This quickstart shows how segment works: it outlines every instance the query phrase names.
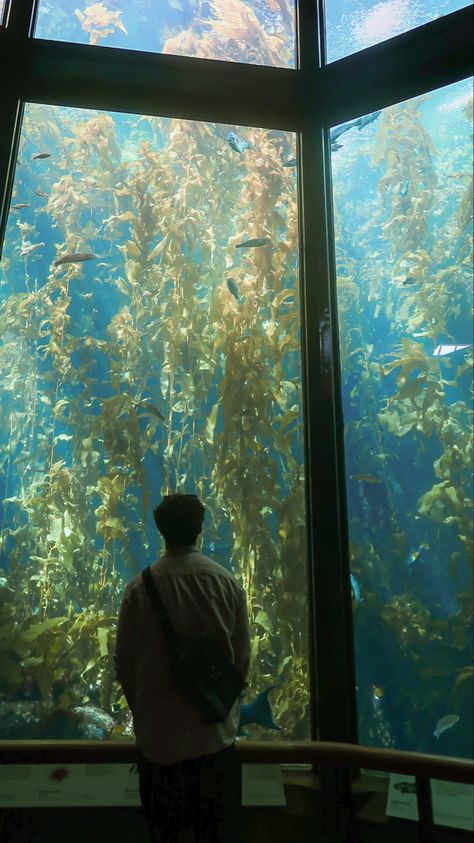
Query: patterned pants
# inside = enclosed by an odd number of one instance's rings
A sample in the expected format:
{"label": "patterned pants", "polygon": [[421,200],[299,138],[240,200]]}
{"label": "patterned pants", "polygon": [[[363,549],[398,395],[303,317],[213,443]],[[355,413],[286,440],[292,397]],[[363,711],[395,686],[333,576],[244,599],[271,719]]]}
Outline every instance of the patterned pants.
{"label": "patterned pants", "polygon": [[234,743],[218,752],[170,765],[162,765],[149,762],[137,747],[140,796],[144,816],[149,827],[151,843],[241,843],[240,828],[241,796],[241,765]]}

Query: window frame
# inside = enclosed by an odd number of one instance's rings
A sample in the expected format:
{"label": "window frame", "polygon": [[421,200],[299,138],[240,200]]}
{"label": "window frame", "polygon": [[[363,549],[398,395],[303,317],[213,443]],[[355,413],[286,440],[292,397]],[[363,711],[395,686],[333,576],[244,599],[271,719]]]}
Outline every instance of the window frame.
{"label": "window frame", "polygon": [[298,187],[299,214],[303,392],[304,396],[306,510],[307,526],[311,724],[313,739],[357,743],[357,718],[344,465],[344,453],[332,215],[329,134],[331,126],[466,78],[473,74],[474,9],[470,6],[350,56],[325,65],[323,0],[298,0],[296,14],[297,68],[291,70],[36,39],[31,37],[39,0],[7,0],[4,23],[0,28],[0,77],[8,82],[0,102],[0,257],[10,200],[24,103],[33,102],[289,130],[297,133],[299,174]]}

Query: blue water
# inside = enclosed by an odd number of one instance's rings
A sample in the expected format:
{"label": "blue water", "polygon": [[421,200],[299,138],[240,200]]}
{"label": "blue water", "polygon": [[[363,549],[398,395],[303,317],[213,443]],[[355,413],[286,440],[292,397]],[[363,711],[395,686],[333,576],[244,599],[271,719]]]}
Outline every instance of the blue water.
{"label": "blue water", "polygon": [[[348,511],[352,573],[359,585],[361,600],[355,604],[354,620],[360,739],[364,743],[470,757],[472,745],[472,572],[471,561],[472,522],[471,403],[473,336],[472,320],[472,84],[469,80],[386,110],[361,132],[356,126],[339,138],[342,148],[332,153],[340,341],[342,365]],[[461,718],[437,739],[433,734],[437,721],[450,713]]]}
{"label": "blue water", "polygon": [[[4,327],[0,349],[0,561],[1,625],[0,701],[50,705],[62,724],[47,720],[40,736],[77,734],[74,710],[92,702],[121,728],[128,714],[119,688],[112,683],[112,650],[116,616],[125,584],[161,551],[151,512],[163,493],[176,490],[199,494],[207,507],[202,549],[237,576],[248,592],[252,643],[249,699],[271,684],[275,718],[285,739],[309,738],[303,432],[299,325],[296,169],[284,165],[295,156],[295,136],[289,132],[27,105],[0,275],[0,319]],[[462,82],[414,101],[386,109],[366,126],[344,132],[332,154],[338,304],[351,569],[353,581],[359,736],[362,743],[467,756],[472,744],[472,576],[468,541],[472,540],[471,404],[472,366],[472,220],[470,83]],[[146,2],[134,18],[118,2],[105,5],[123,25],[97,43],[154,50],[186,30],[196,10],[190,4],[168,8],[155,30],[146,24]],[[87,41],[71,3],[60,14],[42,2],[37,36]],[[286,39],[274,56],[249,42],[209,57],[292,66],[292,36],[286,23]],[[267,35],[282,26],[283,16],[257,2],[252,7]],[[231,130],[252,144],[239,155],[226,142]],[[436,739],[436,722],[450,714],[460,717]],[[269,238],[270,245],[236,250],[238,244],[254,238]],[[194,21],[199,41],[209,52],[208,27]],[[467,346],[440,357],[433,353],[448,344]],[[226,285],[233,277],[242,296],[237,302]],[[55,264],[61,256],[78,254],[94,257]],[[16,730],[31,738],[26,721]],[[11,638],[11,617],[19,624]]]}
{"label": "blue water", "polygon": [[[296,172],[282,164],[295,155],[295,138],[290,133],[29,105],[26,109],[2,264],[3,380],[2,472],[0,485],[2,536],[1,564],[6,588],[15,587],[22,630],[13,644],[13,666],[0,675],[0,691],[6,700],[57,705],[64,686],[71,734],[77,736],[76,709],[93,703],[119,726],[127,712],[120,689],[113,684],[111,657],[116,615],[126,582],[159,555],[160,543],[152,513],[162,494],[175,490],[197,493],[207,506],[202,548],[244,583],[253,609],[251,698],[273,683],[282,727],[289,734],[308,736],[307,685],[303,448],[296,240]],[[236,130],[253,144],[241,155],[226,142],[229,130]],[[52,736],[65,733],[57,711],[48,727]],[[238,301],[228,292],[227,277],[234,277],[242,297]],[[261,238],[265,246],[235,249],[240,242]],[[302,605],[296,626],[292,614],[295,600]],[[289,665],[291,651],[298,653],[298,665]]]}
{"label": "blue water", "polygon": [[[111,47],[203,57],[215,59],[289,67],[295,67],[295,16],[293,0],[164,0],[158,4],[153,0],[134,0],[133,4],[122,0],[109,0],[105,3],[80,5],[76,0],[40,0],[35,37],[79,43],[95,43]],[[356,3],[352,0],[332,0],[324,5],[327,61],[331,62],[384,41],[469,5],[465,0],[370,0]],[[85,15],[85,9],[97,7],[96,11]]]}
{"label": "blue water", "polygon": [[291,67],[295,66],[295,29],[293,4],[287,0],[248,0],[229,3],[224,0],[164,0],[158,3],[154,0],[134,0],[133,4],[122,0],[108,0],[104,3],[79,5],[77,0],[40,0],[35,36],[40,38],[137,50],[239,62]]}
{"label": "blue water", "polygon": [[325,4],[325,18],[327,61],[331,62],[372,46],[423,25],[431,21],[470,5],[466,0],[398,0],[367,0],[363,2],[354,2],[354,0],[328,0]]}

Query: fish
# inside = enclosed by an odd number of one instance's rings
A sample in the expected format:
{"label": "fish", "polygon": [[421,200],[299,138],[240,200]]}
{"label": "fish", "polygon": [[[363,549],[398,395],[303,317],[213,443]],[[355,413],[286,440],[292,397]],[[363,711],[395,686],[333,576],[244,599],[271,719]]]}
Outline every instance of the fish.
{"label": "fish", "polygon": [[416,284],[417,283],[416,279],[412,276],[407,276],[403,282],[403,286],[407,286]]}
{"label": "fish", "polygon": [[356,474],[351,476],[350,474],[349,479],[367,483],[372,484],[381,484],[382,481],[373,475],[369,474]]}
{"label": "fish", "polygon": [[51,153],[47,153],[43,152],[44,153],[39,153],[32,156],[32,160],[46,159],[47,158],[51,157]]}
{"label": "fish", "polygon": [[421,543],[415,548],[410,548],[409,554],[404,561],[404,565],[406,569],[410,570],[423,551],[429,549],[429,544],[425,543]]}
{"label": "fish", "polygon": [[295,158],[291,158],[284,162],[283,163],[283,167],[292,167],[296,166],[297,162],[297,159]]}
{"label": "fish", "polygon": [[136,406],[142,407],[146,410],[159,418],[160,420],[165,421],[165,417],[163,415],[154,405],[149,402],[145,401],[136,402]]}
{"label": "fish", "polygon": [[55,267],[56,266],[68,263],[81,262],[90,261],[88,260],[97,259],[96,255],[92,253],[70,253],[62,256],[54,262]]}
{"label": "fish", "polygon": [[268,695],[275,685],[271,685],[258,694],[256,698],[250,703],[240,703],[240,714],[239,727],[237,735],[248,735],[247,731],[243,730],[243,727],[252,723],[258,724],[270,729],[277,730],[282,729],[275,723],[271,705],[268,699]]}
{"label": "fish", "polygon": [[48,194],[44,192],[39,190],[35,190],[34,192],[38,197],[43,198],[47,198],[48,196]]}
{"label": "fish", "polygon": [[241,153],[246,149],[250,149],[252,147],[252,143],[242,138],[234,132],[230,132],[227,136],[227,141],[230,147],[236,152]]}
{"label": "fish", "polygon": [[343,134],[356,127],[360,130],[378,118],[382,112],[379,109],[379,111],[357,118],[330,129],[331,150],[336,151],[342,148],[342,145],[336,143],[337,139]]}
{"label": "fish", "polygon": [[433,734],[438,740],[442,733],[451,728],[461,719],[457,714],[449,714],[442,717],[437,721]]}
{"label": "fish", "polygon": [[241,296],[240,295],[237,284],[234,278],[230,277],[227,280],[227,286],[230,292],[237,301],[240,301]]}
{"label": "fish", "polygon": [[12,205],[11,204],[11,209],[14,210],[20,210],[31,206],[30,205],[29,203],[17,203]]}
{"label": "fish", "polygon": [[20,253],[20,256],[24,257],[32,253],[42,247],[46,245],[43,241],[38,243],[34,244],[27,245],[29,246],[24,246]]}
{"label": "fish", "polygon": [[361,602],[361,597],[360,588],[357,580],[352,573],[350,573],[351,589],[351,593],[352,599],[356,606]]}
{"label": "fish", "polygon": [[69,773],[68,769],[64,767],[59,767],[50,772],[50,780],[61,782],[66,779]]}
{"label": "fish", "polygon": [[412,794],[416,793],[416,782],[401,781],[394,785],[394,788],[405,794],[406,793]]}
{"label": "fish", "polygon": [[465,349],[470,347],[470,344],[463,344],[451,345],[446,344],[442,345],[437,345],[433,352],[431,356],[445,356],[453,353],[460,350]]}
{"label": "fish", "polygon": [[406,196],[407,193],[410,187],[411,183],[409,179],[407,179],[402,185],[399,192],[402,197]]}
{"label": "fish", "polygon": [[354,121],[354,125],[358,127],[359,131],[366,126],[373,122],[381,115],[382,111],[379,110],[366,115],[359,118]]}
{"label": "fish", "polygon": [[271,243],[271,238],[253,238],[255,239],[250,239],[243,242],[235,245],[235,248],[253,248],[266,246],[267,244]]}
{"label": "fish", "polygon": [[348,131],[356,125],[356,121],[353,120],[332,128],[330,130],[330,136],[331,146],[340,136]]}

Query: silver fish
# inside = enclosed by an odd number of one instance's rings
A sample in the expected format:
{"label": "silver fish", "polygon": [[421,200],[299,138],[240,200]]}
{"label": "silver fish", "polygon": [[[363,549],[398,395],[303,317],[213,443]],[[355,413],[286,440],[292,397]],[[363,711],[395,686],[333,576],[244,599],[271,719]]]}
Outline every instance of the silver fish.
{"label": "silver fish", "polygon": [[438,740],[442,733],[451,728],[460,720],[459,716],[455,714],[450,714],[444,716],[438,720],[433,734]]}
{"label": "silver fish", "polygon": [[254,238],[235,245],[235,248],[253,248],[265,246],[271,242],[270,238]]}
{"label": "silver fish", "polygon": [[20,253],[20,256],[24,257],[32,253],[42,247],[46,245],[43,241],[38,243],[24,246]]}
{"label": "silver fish", "polygon": [[81,262],[92,260],[97,258],[96,254],[90,253],[71,253],[64,255],[55,261],[54,260],[54,265],[56,266],[68,263]]}
{"label": "silver fish", "polygon": [[423,551],[429,549],[429,544],[422,542],[415,548],[410,548],[409,553],[407,557],[404,562],[404,565],[409,571],[420,556]]}

